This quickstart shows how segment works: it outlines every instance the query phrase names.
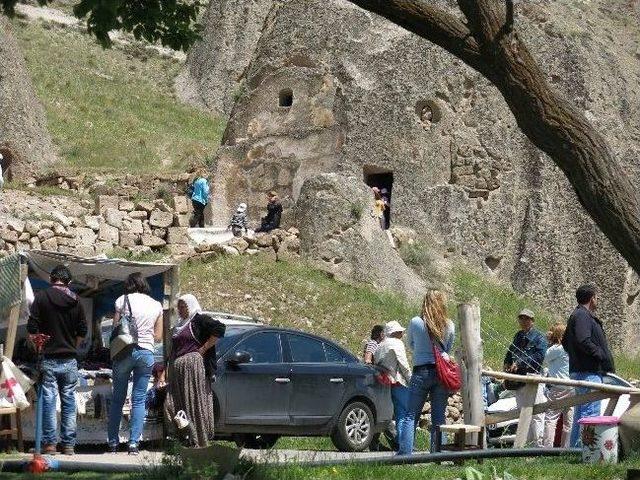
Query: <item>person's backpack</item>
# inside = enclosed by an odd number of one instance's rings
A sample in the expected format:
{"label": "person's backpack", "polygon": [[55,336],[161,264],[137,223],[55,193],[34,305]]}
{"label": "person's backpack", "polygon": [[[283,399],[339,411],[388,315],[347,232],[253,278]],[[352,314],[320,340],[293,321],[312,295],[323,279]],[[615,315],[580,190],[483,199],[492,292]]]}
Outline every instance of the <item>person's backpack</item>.
{"label": "person's backpack", "polygon": [[186,188],[185,193],[188,198],[192,198],[194,190],[194,187],[195,179],[194,182],[189,183]]}

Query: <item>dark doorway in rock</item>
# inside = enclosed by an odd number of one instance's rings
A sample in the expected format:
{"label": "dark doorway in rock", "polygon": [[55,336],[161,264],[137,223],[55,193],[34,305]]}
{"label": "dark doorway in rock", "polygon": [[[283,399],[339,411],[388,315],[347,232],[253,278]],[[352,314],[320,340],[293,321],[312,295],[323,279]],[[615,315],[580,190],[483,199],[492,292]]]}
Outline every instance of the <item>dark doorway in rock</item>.
{"label": "dark doorway in rock", "polygon": [[287,88],[288,89],[282,89],[279,94],[279,106],[287,108],[292,106],[293,102],[293,92],[291,89]]}
{"label": "dark doorway in rock", "polygon": [[379,189],[387,207],[384,212],[385,224],[385,229],[390,228],[392,200],[393,175],[392,171],[373,166],[365,166],[363,169],[364,182],[371,188],[375,187]]}
{"label": "dark doorway in rock", "polygon": [[11,181],[13,176],[11,167],[14,159],[14,156],[10,148],[4,146],[0,146],[0,165],[2,168],[2,175],[5,180]]}

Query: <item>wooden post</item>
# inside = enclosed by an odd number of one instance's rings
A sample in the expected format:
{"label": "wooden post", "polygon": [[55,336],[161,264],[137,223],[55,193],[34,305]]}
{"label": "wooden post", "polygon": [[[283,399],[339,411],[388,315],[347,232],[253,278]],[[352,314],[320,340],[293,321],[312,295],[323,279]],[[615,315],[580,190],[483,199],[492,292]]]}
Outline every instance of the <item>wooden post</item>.
{"label": "wooden post", "polygon": [[[5,343],[5,356],[10,359],[12,359],[14,349],[21,306],[21,302],[11,307],[7,327],[7,335]],[[23,285],[28,273],[28,266],[25,264],[21,264],[20,269],[21,299],[24,299],[24,289]]]}
{"label": "wooden post", "polygon": [[[176,306],[176,300],[179,289],[179,266],[174,266],[163,274],[164,286],[163,311],[163,336],[164,356],[165,363],[166,365],[170,354],[171,344],[171,321],[173,312]],[[168,378],[168,370],[166,374]]]}
{"label": "wooden post", "polygon": [[[458,305],[458,316],[460,327],[460,334],[462,350],[462,357],[461,361],[463,380],[462,391],[464,419],[466,425],[484,426],[484,406],[483,401],[481,375],[483,359],[483,350],[481,336],[481,321],[480,308],[477,299],[473,299],[471,302]],[[477,444],[484,446],[485,438],[479,438]]]}
{"label": "wooden post", "polygon": [[617,405],[619,400],[619,396],[614,396],[610,398],[603,416],[612,416]]}

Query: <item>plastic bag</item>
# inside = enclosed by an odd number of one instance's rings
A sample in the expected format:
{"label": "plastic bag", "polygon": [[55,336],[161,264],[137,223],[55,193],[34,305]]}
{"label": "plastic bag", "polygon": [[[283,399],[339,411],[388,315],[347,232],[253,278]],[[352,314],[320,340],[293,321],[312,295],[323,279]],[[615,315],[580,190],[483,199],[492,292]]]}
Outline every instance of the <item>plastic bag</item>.
{"label": "plastic bag", "polygon": [[6,357],[2,357],[2,370],[0,374],[0,398],[3,404],[8,403],[21,410],[30,406],[25,393],[32,387],[33,383],[24,373],[17,368],[10,359]]}

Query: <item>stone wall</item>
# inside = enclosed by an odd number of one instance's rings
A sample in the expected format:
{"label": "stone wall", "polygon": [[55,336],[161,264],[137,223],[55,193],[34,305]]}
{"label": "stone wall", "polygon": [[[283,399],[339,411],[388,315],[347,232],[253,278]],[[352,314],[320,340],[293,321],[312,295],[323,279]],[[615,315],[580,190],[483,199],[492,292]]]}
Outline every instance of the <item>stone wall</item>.
{"label": "stone wall", "polygon": [[[25,208],[13,210],[11,217],[4,218],[0,230],[0,254],[32,249],[41,249],[61,252],[88,257],[107,253],[120,249],[139,254],[162,250],[172,255],[185,255],[190,253],[187,233],[190,215],[190,205],[184,196],[174,197],[171,205],[160,199],[153,201],[134,201],[115,196],[106,196],[102,195],[97,197],[94,209],[76,205],[72,212],[64,213],[64,208],[43,205],[41,211],[35,211]],[[32,196],[31,201],[40,202],[37,196]],[[29,200],[28,195],[21,205],[26,204]],[[52,202],[51,197],[47,203]]]}
{"label": "stone wall", "polygon": [[[575,287],[588,280],[601,288],[601,315],[616,347],[637,349],[640,321],[640,281],[586,214],[562,172],[524,137],[499,92],[477,73],[436,46],[342,0],[285,0],[281,2],[239,0],[234,7],[239,11],[257,3],[271,9],[261,27],[252,57],[242,76],[244,87],[234,106],[219,155],[214,188],[215,209],[226,219],[231,208],[240,200],[254,205],[267,189],[280,191],[286,215],[298,200],[303,182],[324,172],[334,172],[360,181],[374,174],[392,175],[392,224],[407,226],[441,247],[451,263],[463,262],[472,268],[506,282],[565,317],[573,308]],[[538,0],[517,4],[517,27],[548,75],[549,82],[580,108],[599,130],[606,133],[614,153],[630,176],[640,182],[639,157],[640,118],[631,106],[640,103],[640,65],[637,60],[638,23],[630,22],[630,6],[616,1],[566,2]],[[210,7],[209,34],[214,33],[215,7]],[[202,47],[192,54],[205,57],[215,50]],[[209,84],[202,76],[201,88],[207,90]],[[280,100],[289,93],[290,104]],[[222,65],[215,74],[222,78]]]}

